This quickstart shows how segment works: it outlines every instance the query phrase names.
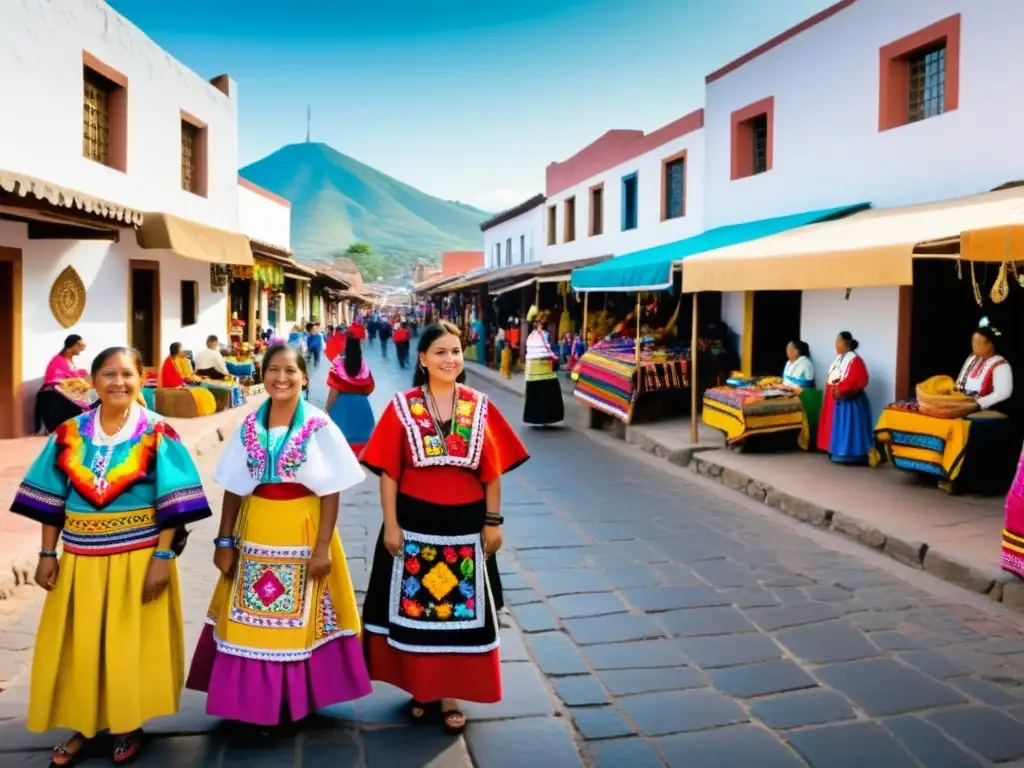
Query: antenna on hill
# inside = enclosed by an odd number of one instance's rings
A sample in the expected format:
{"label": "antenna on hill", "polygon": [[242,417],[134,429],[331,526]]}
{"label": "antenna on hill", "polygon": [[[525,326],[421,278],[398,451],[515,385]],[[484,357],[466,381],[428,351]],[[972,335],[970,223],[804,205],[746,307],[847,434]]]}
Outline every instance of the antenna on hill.
{"label": "antenna on hill", "polygon": [[306,143],[310,143],[311,139],[311,105],[307,105],[307,124]]}

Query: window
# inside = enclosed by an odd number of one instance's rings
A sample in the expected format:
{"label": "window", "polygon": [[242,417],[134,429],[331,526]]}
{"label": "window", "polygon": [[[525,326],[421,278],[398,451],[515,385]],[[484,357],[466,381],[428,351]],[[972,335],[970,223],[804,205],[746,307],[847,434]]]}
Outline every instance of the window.
{"label": "window", "polygon": [[500,267],[502,263],[501,258],[501,242],[495,244],[495,267]]}
{"label": "window", "polygon": [[203,122],[182,111],[181,116],[181,185],[183,190],[205,197],[207,193],[207,127]]}
{"label": "window", "polygon": [[879,115],[879,130],[883,131],[935,117],[957,109],[959,99],[960,16],[956,14],[880,48]]}
{"label": "window", "polygon": [[512,264],[512,240],[510,236],[506,241],[506,265],[509,266]]}
{"label": "window", "polygon": [[123,172],[126,170],[127,150],[127,78],[103,64],[90,54],[83,52],[83,157]]}
{"label": "window", "polygon": [[199,285],[197,281],[181,280],[180,287],[181,327],[187,327],[197,324],[198,320],[199,290]]}
{"label": "window", "polygon": [[525,235],[520,235],[520,239],[519,246],[520,254],[519,259],[520,263],[526,263],[526,258]]}
{"label": "window", "polygon": [[773,163],[773,143],[774,97],[769,97],[733,112],[731,118],[731,178],[735,180],[760,174],[771,170]]}
{"label": "window", "polygon": [[557,244],[557,207],[553,205],[548,208],[547,215],[547,243],[549,246]]}
{"label": "window", "polygon": [[662,164],[662,201],[661,220],[666,220],[680,218],[685,215],[685,166],[686,152],[685,151],[664,160]]}
{"label": "window", "polygon": [[621,228],[623,231],[636,229],[638,224],[638,178],[637,173],[633,173],[622,178],[622,223]]}
{"label": "window", "polygon": [[603,183],[595,186],[590,189],[589,236],[595,236],[603,234]]}
{"label": "window", "polygon": [[564,204],[565,208],[564,233],[564,242],[571,242],[575,240],[575,220],[576,198],[574,196],[567,199]]}
{"label": "window", "polygon": [[945,111],[946,53],[946,47],[944,43],[939,47],[913,54],[908,59],[909,76],[908,121],[914,122],[941,114]]}

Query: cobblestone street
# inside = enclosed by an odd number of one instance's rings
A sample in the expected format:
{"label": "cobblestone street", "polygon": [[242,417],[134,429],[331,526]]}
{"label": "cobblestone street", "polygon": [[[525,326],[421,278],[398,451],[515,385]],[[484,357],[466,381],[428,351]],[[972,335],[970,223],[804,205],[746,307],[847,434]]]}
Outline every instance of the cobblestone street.
{"label": "cobblestone street", "polygon": [[[1024,761],[1024,640],[1019,615],[825,534],[808,535],[786,518],[747,506],[736,496],[624,446],[568,430],[522,431],[533,459],[505,479],[506,548],[499,557],[511,618],[502,633],[505,697],[498,706],[465,705],[470,724],[464,738],[451,739],[437,727],[411,728],[403,723],[404,695],[382,686],[369,698],[324,712],[292,738],[261,745],[204,714],[204,697],[185,693],[181,715],[151,724],[152,741],[140,764],[146,766],[392,766],[545,766],[742,768],[930,766],[952,768]],[[365,589],[380,513],[375,479],[344,495],[339,525],[356,589]],[[24,731],[27,673],[0,696],[0,766],[46,765],[56,734],[34,735]],[[211,561],[215,520],[196,526],[181,565],[189,648],[195,645],[215,574]],[[17,616],[0,616],[0,659],[26,666],[40,601],[32,595]],[[377,411],[411,376],[372,344]],[[523,401],[502,390],[491,397],[517,425]],[[315,376],[313,400],[323,404],[324,367]],[[198,458],[207,481],[217,456],[209,453]],[[219,509],[220,490],[208,483],[212,503]],[[80,764],[106,765],[105,753]]]}

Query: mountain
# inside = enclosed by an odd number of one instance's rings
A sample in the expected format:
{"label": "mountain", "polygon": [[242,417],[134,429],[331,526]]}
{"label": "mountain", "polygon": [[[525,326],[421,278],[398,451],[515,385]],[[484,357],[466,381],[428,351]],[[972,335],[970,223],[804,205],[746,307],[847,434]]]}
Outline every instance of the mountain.
{"label": "mountain", "polygon": [[313,263],[326,263],[354,242],[366,242],[396,270],[410,266],[420,257],[434,262],[443,250],[482,250],[484,240],[478,225],[491,215],[466,204],[435,198],[343,154],[323,143],[299,143],[285,146],[268,156],[241,169],[240,176],[292,202],[291,238],[292,250],[300,260]]}

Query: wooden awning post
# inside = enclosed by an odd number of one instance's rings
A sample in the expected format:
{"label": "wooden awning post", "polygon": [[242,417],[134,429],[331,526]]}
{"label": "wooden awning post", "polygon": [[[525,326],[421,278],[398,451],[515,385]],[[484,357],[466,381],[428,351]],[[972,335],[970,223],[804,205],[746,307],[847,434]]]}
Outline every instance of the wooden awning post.
{"label": "wooden awning post", "polygon": [[691,394],[691,414],[690,437],[692,446],[699,443],[697,415],[698,405],[698,366],[697,362],[698,356],[698,341],[699,337],[698,328],[698,294],[694,292],[692,306],[692,321],[689,375]]}
{"label": "wooden awning post", "polygon": [[636,387],[639,387],[640,381],[640,371],[641,345],[641,321],[642,317],[641,308],[641,302],[642,294],[638,291],[636,310],[637,315],[636,322],[636,337],[635,354],[637,381]]}
{"label": "wooden awning post", "polygon": [[584,349],[586,349],[588,345],[588,335],[587,331],[588,325],[588,308],[589,292],[584,293],[583,312],[583,317],[582,332],[581,336],[584,342]]}

